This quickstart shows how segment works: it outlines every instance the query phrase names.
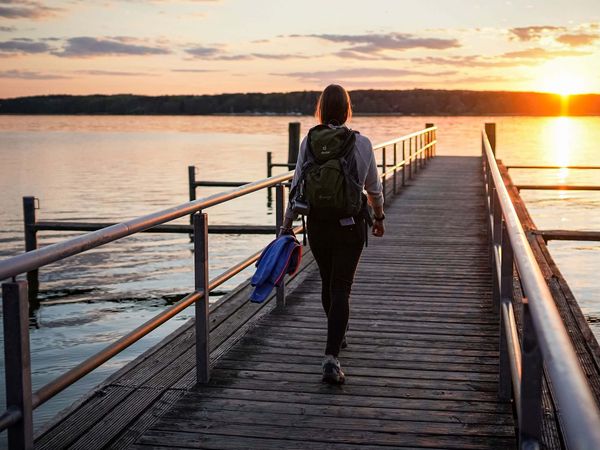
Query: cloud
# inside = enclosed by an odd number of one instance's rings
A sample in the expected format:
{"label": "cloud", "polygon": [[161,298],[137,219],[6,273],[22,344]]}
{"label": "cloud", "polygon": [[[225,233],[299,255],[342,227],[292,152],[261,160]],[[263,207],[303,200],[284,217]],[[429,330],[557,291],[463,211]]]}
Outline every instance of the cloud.
{"label": "cloud", "polygon": [[143,72],[116,71],[112,70],[79,70],[75,73],[90,75],[95,76],[123,76],[127,77],[132,76],[155,76],[156,74],[149,73]]}
{"label": "cloud", "polygon": [[35,41],[25,38],[19,38],[6,41],[0,42],[0,55],[4,55],[35,54],[44,53],[50,51],[50,46],[43,42]]}
{"label": "cloud", "polygon": [[21,70],[7,70],[3,71],[0,71],[0,78],[20,79],[33,80],[44,80],[65,79],[72,78],[67,76],[37,72],[33,71]]}
{"label": "cloud", "polygon": [[589,45],[593,43],[600,37],[598,34],[580,33],[570,33],[568,34],[564,34],[557,37],[556,41],[573,47],[584,46]]}
{"label": "cloud", "polygon": [[318,81],[336,79],[353,79],[376,78],[392,78],[418,75],[428,77],[454,75],[456,71],[433,72],[428,72],[403,69],[381,68],[348,68],[326,71],[312,71],[302,72],[280,73],[272,73],[271,75],[283,76],[313,81]]}
{"label": "cloud", "polygon": [[13,32],[17,30],[17,28],[12,26],[0,26],[0,32]]}
{"label": "cloud", "polygon": [[529,26],[527,27],[520,27],[509,29],[509,32],[514,36],[512,37],[522,41],[530,41],[541,37],[546,34],[558,31],[564,31],[567,29],[564,27],[550,26]]}
{"label": "cloud", "polygon": [[207,59],[211,59],[220,55],[221,54],[221,50],[215,47],[211,47],[195,46],[197,47],[192,47],[185,49],[185,52],[194,57],[199,58]]}
{"label": "cloud", "polygon": [[62,57],[84,57],[107,56],[134,55],[162,55],[171,53],[171,51],[163,47],[155,46],[143,45],[133,38],[125,37],[102,38],[84,37],[75,37],[67,40],[65,46],[59,51],[52,52],[54,55]]}
{"label": "cloud", "polygon": [[62,11],[63,9],[45,6],[40,2],[36,1],[18,0],[0,0],[0,16],[9,19],[43,19],[53,16]]}
{"label": "cloud", "polygon": [[213,60],[234,61],[258,59],[275,60],[298,59],[305,59],[312,58],[315,56],[311,56],[299,54],[281,54],[259,53],[235,54],[229,54],[219,47],[214,47],[197,46],[186,48],[184,51],[189,55],[196,59]]}
{"label": "cloud", "polygon": [[586,56],[592,54],[591,52],[572,50],[548,50],[541,48],[532,48],[523,50],[504,53],[501,56],[505,58],[514,58],[545,59],[561,57],[567,57]]}
{"label": "cloud", "polygon": [[409,61],[427,65],[441,65],[461,67],[511,67],[517,64],[529,63],[521,61],[517,62],[509,60],[503,60],[496,57],[482,57],[478,55],[468,55],[464,56],[434,57],[427,57],[413,58]]}
{"label": "cloud", "polygon": [[368,53],[355,51],[346,49],[347,50],[341,50],[333,53],[333,56],[337,56],[337,57],[346,59],[365,60],[398,60],[398,57],[393,57],[386,55],[381,54],[369,55]]}
{"label": "cloud", "polygon": [[172,72],[185,73],[202,73],[215,72],[219,72],[218,70],[206,69],[171,69]]}
{"label": "cloud", "polygon": [[[354,35],[332,34],[292,35],[288,37],[310,37],[325,40],[332,42],[350,44],[350,47],[343,49],[343,51],[365,54],[378,54],[384,51],[402,51],[411,49],[422,48],[433,50],[443,50],[462,46],[457,39],[418,37],[410,34],[396,33],[389,33],[387,34],[370,34]],[[351,57],[352,53],[343,53],[337,55],[344,57]]]}

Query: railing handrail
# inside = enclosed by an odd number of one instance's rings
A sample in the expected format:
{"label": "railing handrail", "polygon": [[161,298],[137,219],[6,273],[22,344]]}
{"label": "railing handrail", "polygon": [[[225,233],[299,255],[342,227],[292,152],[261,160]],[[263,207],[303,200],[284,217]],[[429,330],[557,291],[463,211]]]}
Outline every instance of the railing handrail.
{"label": "railing handrail", "polygon": [[575,170],[600,170],[600,166],[578,165],[565,166],[555,165],[550,165],[546,166],[542,165],[523,165],[516,164],[512,165],[504,165],[508,169],[543,169],[558,170],[562,169]]}
{"label": "railing handrail", "polygon": [[[33,271],[41,267],[128,236],[194,213],[199,211],[292,179],[294,171],[289,171],[282,174],[255,181],[231,190],[213,194],[213,195],[122,222],[111,226],[28,252],[0,261],[0,281],[16,276],[22,273]],[[374,146],[375,150],[436,130],[438,127],[429,127]]]}
{"label": "railing handrail", "polygon": [[532,250],[501,175],[485,129],[482,133],[484,153],[494,184],[510,242],[523,289],[524,295],[528,300],[536,335],[546,368],[552,381],[553,389],[565,428],[566,436],[569,448],[578,449],[600,448],[600,413],[581,367],[566,329]]}
{"label": "railing handrail", "polygon": [[132,219],[92,232],[0,261],[0,281],[22,273],[31,271],[60,260],[83,252],[150,228],[225,202],[289,180],[293,177],[293,170],[283,174],[259,180],[228,191],[217,193],[207,197]]}
{"label": "railing handrail", "polygon": [[377,144],[373,146],[373,150],[378,150],[384,147],[388,147],[395,144],[405,141],[417,136],[422,135],[428,132],[438,130],[437,126],[428,127],[414,132],[406,135],[401,136],[397,138]]}

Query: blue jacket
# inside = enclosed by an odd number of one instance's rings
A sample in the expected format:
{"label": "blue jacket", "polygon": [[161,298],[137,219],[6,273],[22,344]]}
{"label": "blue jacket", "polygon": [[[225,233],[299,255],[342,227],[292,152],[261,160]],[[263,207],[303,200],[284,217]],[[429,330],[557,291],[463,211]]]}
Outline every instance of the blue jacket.
{"label": "blue jacket", "polygon": [[302,256],[302,251],[301,246],[294,236],[288,235],[282,235],[270,243],[262,252],[256,264],[257,269],[251,280],[251,284],[256,287],[250,298],[251,302],[261,303],[269,296],[273,288],[280,285],[286,273],[290,274],[294,274],[297,270],[300,264]]}

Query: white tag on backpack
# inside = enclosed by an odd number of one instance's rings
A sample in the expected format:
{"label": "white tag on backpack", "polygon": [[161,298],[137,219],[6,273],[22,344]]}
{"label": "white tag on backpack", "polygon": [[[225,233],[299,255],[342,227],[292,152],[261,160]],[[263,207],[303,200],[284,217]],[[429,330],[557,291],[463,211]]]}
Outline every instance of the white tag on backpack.
{"label": "white tag on backpack", "polygon": [[350,226],[355,224],[355,221],[353,217],[349,217],[347,218],[343,218],[339,220],[340,225],[343,226]]}

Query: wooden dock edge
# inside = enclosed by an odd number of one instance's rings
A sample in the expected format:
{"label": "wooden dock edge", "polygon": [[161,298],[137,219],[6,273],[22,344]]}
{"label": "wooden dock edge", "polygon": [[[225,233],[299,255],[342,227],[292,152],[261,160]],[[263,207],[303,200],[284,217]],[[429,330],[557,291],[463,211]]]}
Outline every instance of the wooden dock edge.
{"label": "wooden dock edge", "polygon": [[[552,257],[545,241],[536,226],[517,188],[513,182],[505,165],[498,159],[498,166],[514,206],[528,239],[530,245],[552,294],[554,300],[576,351],[579,362],[586,376],[597,403],[600,407],[600,347],[567,282]],[[544,383],[543,438],[547,448],[565,448],[561,426],[561,420],[560,411],[555,402],[549,377],[545,374]],[[514,283],[515,287],[515,311],[519,328],[521,331],[521,317],[519,305],[523,297],[518,280],[515,275]]]}
{"label": "wooden dock edge", "polygon": [[[79,447],[81,441],[95,441],[93,448],[107,447],[114,448],[124,448],[130,444],[189,389],[195,385],[195,366],[193,362],[194,322],[192,318],[114,373],[82,397],[56,415],[36,433],[35,448],[62,448],[74,445]],[[210,306],[211,366],[252,327],[254,323],[276,307],[276,290],[262,303],[258,304],[247,301],[252,288],[248,279]],[[118,388],[131,390],[126,397],[135,396],[136,392],[151,389],[159,390],[155,398],[127,421],[119,417],[120,426],[100,442],[94,439],[85,439],[85,435],[91,431],[93,435],[102,434],[93,432],[96,425],[102,424],[107,425],[107,416],[100,414],[89,416],[93,404],[102,402]],[[304,247],[302,263],[297,273],[286,279],[286,292],[291,293],[316,266],[309,247]],[[184,358],[189,367],[177,376],[165,377],[166,365],[157,367],[155,363],[162,358],[163,354],[169,354],[171,362]],[[119,415],[117,405],[126,399],[117,398],[108,415]],[[158,375],[162,378],[160,384],[152,383],[152,378]],[[176,349],[180,356],[175,358],[169,350]],[[81,429],[82,422],[86,424],[85,429]]]}

